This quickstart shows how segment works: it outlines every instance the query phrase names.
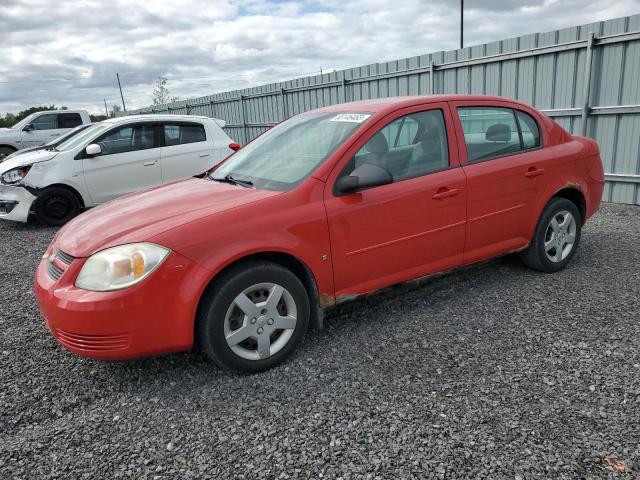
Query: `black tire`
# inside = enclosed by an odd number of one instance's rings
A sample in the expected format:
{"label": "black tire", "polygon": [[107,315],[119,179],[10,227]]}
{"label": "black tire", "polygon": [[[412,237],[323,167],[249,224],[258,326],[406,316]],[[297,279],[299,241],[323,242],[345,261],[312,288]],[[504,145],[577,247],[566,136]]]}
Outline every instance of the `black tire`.
{"label": "black tire", "polygon": [[3,146],[1,147],[0,148],[0,162],[2,162],[6,156],[8,156],[15,152],[17,150],[10,147]]}
{"label": "black tire", "polygon": [[[289,270],[275,263],[260,261],[238,265],[223,273],[206,292],[201,302],[196,321],[196,342],[202,351],[219,366],[224,369],[246,374],[259,372],[274,367],[286,359],[295,349],[300,342],[308,327],[310,311],[309,296],[301,281]],[[279,351],[264,359],[246,359],[234,352],[227,342],[225,335],[225,318],[236,297],[245,290],[262,283],[272,283],[284,287],[294,301],[297,311],[295,327],[291,336],[287,342]],[[244,325],[248,324],[250,318],[246,318]]]}
{"label": "black tire", "polygon": [[[579,210],[575,204],[567,199],[554,197],[549,202],[544,209],[537,224],[530,246],[520,254],[524,263],[530,268],[547,273],[555,273],[565,268],[571,260],[579,245],[583,220]],[[545,250],[545,244],[552,219],[558,216],[562,211],[566,211],[573,215],[575,222],[575,238],[572,248],[565,258],[560,261],[553,261],[549,259]]]}
{"label": "black tire", "polygon": [[80,204],[75,194],[66,188],[58,187],[49,187],[39,194],[34,207],[36,217],[41,223],[51,226],[62,226],[77,215],[80,211]]}

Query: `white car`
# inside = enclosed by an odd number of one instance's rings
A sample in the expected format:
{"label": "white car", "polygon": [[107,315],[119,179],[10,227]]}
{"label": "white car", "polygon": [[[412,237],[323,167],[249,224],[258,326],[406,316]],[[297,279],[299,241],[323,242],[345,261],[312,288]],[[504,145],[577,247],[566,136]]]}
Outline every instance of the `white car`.
{"label": "white car", "polygon": [[46,225],[62,225],[79,213],[81,209],[95,206],[127,194],[202,173],[213,167],[240,147],[222,129],[225,121],[206,117],[179,115],[141,115],[110,119],[93,125],[53,148],[25,153],[0,164],[0,219],[26,222],[31,212]]}
{"label": "white car", "polygon": [[80,125],[91,123],[90,116],[86,110],[54,110],[36,112],[28,116],[10,128],[0,128],[0,157],[4,157],[22,149],[43,145],[60,136]]}

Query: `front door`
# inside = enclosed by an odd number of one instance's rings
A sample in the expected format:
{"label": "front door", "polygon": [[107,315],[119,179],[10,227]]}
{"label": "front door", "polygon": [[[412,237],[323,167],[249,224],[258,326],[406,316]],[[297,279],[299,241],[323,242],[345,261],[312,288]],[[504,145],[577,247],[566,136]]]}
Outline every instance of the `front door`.
{"label": "front door", "polygon": [[[450,111],[445,103],[412,107],[392,114],[367,131],[346,155],[329,178],[325,192],[325,203],[328,217],[336,294],[337,300],[372,291],[393,284],[456,266],[462,263],[466,214],[466,182],[464,174],[458,163],[457,150]],[[394,178],[393,183],[343,195],[336,194],[332,189],[336,179],[364,163],[373,163],[388,169]]]}
{"label": "front door", "polygon": [[86,186],[94,205],[100,204],[121,196],[158,185],[162,183],[160,163],[160,149],[155,137],[155,129],[153,124],[138,124],[116,127],[92,142],[97,144],[101,147],[102,153],[96,156],[82,158]]}
{"label": "front door", "polygon": [[49,114],[43,114],[38,116],[29,124],[33,128],[30,130],[23,130],[21,133],[21,138],[24,148],[42,145],[51,141],[60,135],[60,131],[58,127],[58,115],[53,113]]}

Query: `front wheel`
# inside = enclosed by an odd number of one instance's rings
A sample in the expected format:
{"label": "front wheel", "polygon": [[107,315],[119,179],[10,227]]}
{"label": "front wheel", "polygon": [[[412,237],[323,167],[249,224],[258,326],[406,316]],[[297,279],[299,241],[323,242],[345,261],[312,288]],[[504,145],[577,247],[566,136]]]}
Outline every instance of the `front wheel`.
{"label": "front wheel", "polygon": [[520,255],[526,265],[536,270],[549,273],[556,272],[566,267],[575,253],[581,237],[582,218],[578,209],[574,203],[564,198],[553,198],[546,206],[540,218],[530,246]]}
{"label": "front wheel", "polygon": [[62,226],[77,215],[80,211],[80,204],[75,194],[65,188],[59,187],[49,187],[39,194],[34,207],[36,218],[45,225],[52,226]]}
{"label": "front wheel", "polygon": [[253,373],[271,368],[285,360],[297,346],[307,329],[309,321],[309,297],[303,284],[291,271],[271,262],[257,262],[236,267],[222,275],[204,297],[197,319],[197,341],[206,355],[223,368],[242,373]]}

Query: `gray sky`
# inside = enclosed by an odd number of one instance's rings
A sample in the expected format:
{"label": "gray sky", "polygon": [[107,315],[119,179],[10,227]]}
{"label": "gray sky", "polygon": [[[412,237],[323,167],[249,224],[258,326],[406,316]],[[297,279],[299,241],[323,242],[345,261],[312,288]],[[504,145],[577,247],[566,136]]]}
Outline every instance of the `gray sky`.
{"label": "gray sky", "polygon": [[[321,70],[340,69],[438,51],[457,48],[459,40],[459,0],[302,0],[298,1],[264,0],[57,0],[0,0],[0,115],[40,104],[53,104],[104,112],[102,98],[110,105],[120,101],[114,72],[120,73],[128,109],[139,108],[151,104],[153,86],[158,76],[167,76],[170,92],[181,99],[315,74]],[[465,0],[465,46],[532,33],[640,13],[640,0]]]}

